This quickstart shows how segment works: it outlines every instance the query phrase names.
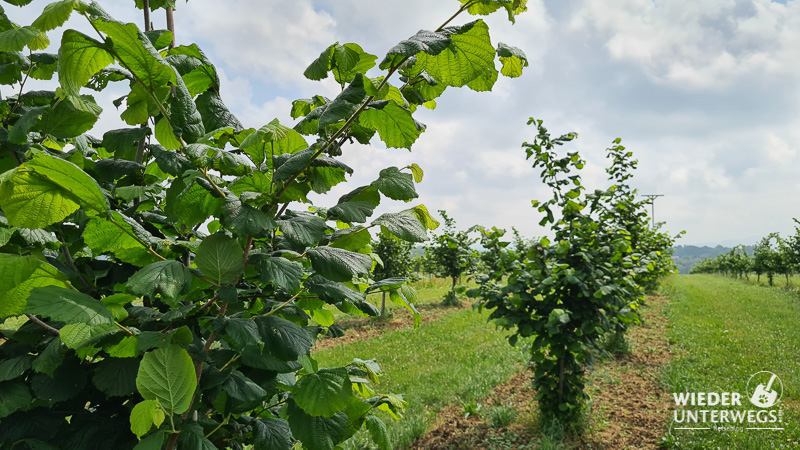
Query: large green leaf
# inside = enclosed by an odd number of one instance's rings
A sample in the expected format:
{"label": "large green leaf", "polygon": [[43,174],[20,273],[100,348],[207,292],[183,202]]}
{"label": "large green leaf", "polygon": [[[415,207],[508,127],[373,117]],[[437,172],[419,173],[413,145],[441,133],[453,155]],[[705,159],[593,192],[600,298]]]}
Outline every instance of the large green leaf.
{"label": "large green leaf", "polygon": [[31,26],[27,26],[0,32],[0,52],[17,52],[21,51],[39,36],[40,31]]}
{"label": "large green leaf", "polygon": [[259,209],[241,201],[236,195],[229,194],[226,198],[222,207],[222,216],[224,225],[230,227],[238,236],[261,236],[274,230],[277,226],[274,220]]}
{"label": "large green leaf", "polygon": [[487,25],[481,19],[461,26],[445,28],[442,32],[451,35],[451,44],[448,49],[434,56],[424,53],[419,53],[413,69],[415,74],[424,70],[440,83],[450,86],[460,87],[466,85],[475,79],[484,75],[488,67],[494,65],[495,50],[492,46]]}
{"label": "large green leaf", "polygon": [[243,251],[237,241],[222,233],[217,233],[205,239],[200,245],[196,253],[195,262],[197,266],[206,278],[220,285],[229,284],[235,280],[241,275],[244,268]]}
{"label": "large green leaf", "polygon": [[[97,217],[90,220],[83,233],[84,243],[97,254],[110,253],[121,261],[140,266],[146,265],[157,261],[156,257],[152,254],[137,240],[132,235],[139,237],[148,243],[152,236],[136,222],[115,211],[112,214],[114,224],[109,220]],[[134,224],[138,226],[134,231]]]}
{"label": "large green leaf", "polygon": [[370,414],[365,418],[365,425],[371,436],[373,441],[378,447],[381,450],[392,450],[393,448],[386,426],[382,420],[378,417]]}
{"label": "large green leaf", "polygon": [[[225,200],[214,196],[207,190],[194,181],[189,181],[188,187],[183,180],[174,180],[167,192],[165,213],[173,220],[188,227],[193,227],[207,220],[210,216],[219,214]],[[176,169],[184,167],[181,159],[174,159],[179,165]],[[167,157],[168,151],[163,151],[162,159]]]}
{"label": "large green leaf", "polygon": [[43,32],[52,30],[63,25],[69,18],[75,6],[75,0],[62,0],[47,5],[39,16],[32,24],[33,27]]}
{"label": "large green leaf", "polygon": [[271,284],[288,292],[295,292],[300,286],[301,279],[303,275],[303,269],[301,264],[281,257],[263,258],[259,264],[259,271],[262,282]]}
{"label": "large green leaf", "polygon": [[370,69],[375,66],[376,56],[365,52],[358,44],[352,43],[347,43],[342,45],[337,44],[335,45],[331,67],[335,80],[341,84],[352,81],[358,73],[365,73]]}
{"label": "large green leaf", "polygon": [[231,405],[231,412],[236,414],[245,412],[253,409],[262,404],[268,394],[269,393],[253,381],[238,371],[234,371],[228,379],[224,383],[222,387],[227,394]]}
{"label": "large green leaf", "polygon": [[67,323],[82,323],[90,326],[115,323],[111,313],[102,302],[78,291],[56,286],[37,287],[31,291],[27,302],[26,313],[50,318],[56,321]]}
{"label": "large green leaf", "polygon": [[22,381],[10,381],[0,383],[0,418],[6,417],[19,410],[27,409],[33,399],[27,384]]}
{"label": "large green leaf", "polygon": [[346,414],[342,412],[338,412],[331,417],[316,417],[308,415],[298,406],[294,402],[290,402],[288,408],[288,422],[293,435],[303,443],[303,447],[312,450],[334,450],[336,446],[346,438],[349,424],[349,420]]}
{"label": "large green leaf", "polygon": [[364,78],[362,74],[357,74],[352,81],[328,106],[319,119],[319,128],[323,129],[327,126],[347,119],[354,114],[366,98],[367,94],[364,85]]}
{"label": "large green leaf", "polygon": [[112,53],[126,69],[130,70],[136,78],[148,88],[153,90],[168,83],[176,84],[177,76],[172,67],[165,63],[148,38],[133,24],[124,24],[106,19],[107,15],[105,17],[96,19],[92,21],[95,27],[110,37],[110,48]]}
{"label": "large green leaf", "polygon": [[273,157],[285,154],[294,154],[302,150],[306,149],[308,145],[302,135],[288,127],[281,125],[277,119],[273,121],[250,134],[243,140],[240,147],[251,159],[255,164],[259,165],[264,161],[269,168],[273,167]]}
{"label": "large green leaf", "polygon": [[311,373],[301,377],[292,390],[295,402],[309,415],[329,417],[345,409],[353,396],[352,385],[346,368],[338,368],[336,369],[322,369],[315,373]]}
{"label": "large green leaf", "polygon": [[401,59],[417,55],[419,53],[425,53],[432,56],[438,55],[450,46],[451,40],[449,34],[445,33],[421,30],[416,34],[408,39],[400,42],[389,50],[387,54],[380,64],[380,69],[387,69],[398,64]]}
{"label": "large green leaf", "polygon": [[170,260],[166,261],[160,261],[149,265],[141,269],[128,280],[127,287],[127,292],[136,295],[142,296],[146,295],[154,299],[156,294],[161,294],[162,298],[168,303],[174,306],[179,296],[188,293],[191,287],[192,279],[192,275],[188,268],[179,262]]}
{"label": "large green leaf", "polygon": [[341,197],[337,205],[328,210],[328,219],[335,220],[339,220],[348,223],[362,223],[366,222],[367,217],[371,216],[374,210],[380,204],[380,195],[377,188],[373,186],[362,186]]}
{"label": "large green leaf", "polygon": [[353,252],[338,248],[330,247],[317,247],[308,250],[308,254],[312,262],[312,266],[317,273],[332,281],[350,281],[353,277],[368,274],[372,268],[372,259],[367,255]]}
{"label": "large green leaf", "polygon": [[306,280],[305,285],[311,293],[316,295],[321,299],[327,303],[335,304],[345,302],[349,302],[353,304],[357,304],[364,301],[366,297],[364,293],[356,291],[338,282],[331,281],[319,275],[313,275]]}
{"label": "large green leaf", "polygon": [[61,46],[58,51],[58,80],[66,93],[72,95],[78,95],[81,87],[85,86],[93,75],[114,62],[114,58],[103,48],[103,44],[78,31],[67,29],[61,37]]}
{"label": "large green leaf", "polygon": [[194,143],[205,134],[205,130],[202,117],[197,108],[181,77],[177,77],[175,83],[172,96],[170,96],[168,104],[170,107],[170,123],[176,135],[188,143]]}
{"label": "large green leaf", "polygon": [[382,140],[386,143],[387,147],[400,148],[406,148],[410,149],[412,145],[424,130],[424,127],[417,123],[413,118],[410,112],[393,101],[386,100],[371,103],[370,108],[363,112],[359,118],[361,125],[367,127],[376,129]]}
{"label": "large green leaf", "polygon": [[31,256],[22,256],[0,253],[0,319],[15,315],[22,314],[25,310],[29,294],[34,288],[48,286],[67,287],[67,278],[56,270],[56,268]]}
{"label": "large green leaf", "polygon": [[317,244],[323,237],[328,227],[323,219],[317,216],[310,214],[298,214],[296,216],[277,221],[279,228],[289,241],[297,245],[305,247],[311,246]]}
{"label": "large green leaf", "polygon": [[320,55],[320,56],[309,65],[304,72],[304,76],[308,79],[318,81],[327,78],[330,69],[334,51],[337,43],[326,48]]}
{"label": "large green leaf", "polygon": [[93,382],[96,388],[102,392],[108,397],[124,397],[133,394],[136,390],[136,378],[140,362],[139,358],[107,358],[98,364],[93,377]]}
{"label": "large green leaf", "polygon": [[421,220],[415,208],[411,208],[397,213],[387,213],[382,215],[372,223],[378,225],[400,239],[411,242],[422,242],[428,240],[427,232],[428,228],[423,220]]}
{"label": "large green leaf", "polygon": [[402,172],[396,167],[390,167],[380,172],[379,179],[373,182],[372,185],[378,188],[381,193],[394,200],[410,201],[419,196],[415,189],[414,182],[412,174]]}
{"label": "large green leaf", "polygon": [[284,361],[296,361],[300,356],[309,354],[312,343],[310,336],[304,329],[293,323],[285,319],[274,316],[265,316],[256,319],[259,326],[259,332],[266,347],[272,355]]}
{"label": "large green leaf", "polygon": [[204,127],[208,131],[229,127],[233,128],[235,132],[241,131],[243,126],[236,116],[228,109],[222,100],[218,92],[214,90],[208,90],[198,96],[195,103],[198,111],[200,113]]}
{"label": "large green leaf", "polygon": [[197,386],[197,380],[195,374],[195,369],[190,356],[183,348],[175,345],[166,348],[153,350],[144,355],[140,365],[136,381],[137,389],[145,400],[158,400],[160,406],[166,410],[168,414],[180,414],[189,409],[192,397]]}
{"label": "large green leaf", "polygon": [[0,382],[8,381],[20,376],[32,367],[33,357],[29,355],[24,355],[5,360],[0,363]]}
{"label": "large green leaf", "polygon": [[103,109],[97,105],[93,97],[87,95],[81,96],[70,95],[57,103],[52,109],[45,111],[37,128],[43,133],[52,135],[56,137],[64,139],[76,137],[90,130],[97,121]]}
{"label": "large green leaf", "polygon": [[253,430],[254,450],[291,450],[295,442],[290,430],[287,421],[280,419],[265,418],[261,419],[253,420],[252,424]]}

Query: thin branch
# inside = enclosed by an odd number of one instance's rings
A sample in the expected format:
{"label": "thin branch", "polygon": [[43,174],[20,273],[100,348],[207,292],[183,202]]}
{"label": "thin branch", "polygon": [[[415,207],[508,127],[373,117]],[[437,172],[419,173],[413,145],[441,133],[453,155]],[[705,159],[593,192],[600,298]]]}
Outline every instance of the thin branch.
{"label": "thin branch", "polygon": [[60,336],[59,330],[48,325],[39,319],[35,316],[31,314],[26,314],[29,320],[36,324],[47,331],[51,334],[55,336]]}
{"label": "thin branch", "polygon": [[60,248],[68,266],[76,273],[79,280],[87,290],[95,291],[87,281],[80,272],[75,263],[69,251],[68,247],[65,242],[59,237],[61,244]]}

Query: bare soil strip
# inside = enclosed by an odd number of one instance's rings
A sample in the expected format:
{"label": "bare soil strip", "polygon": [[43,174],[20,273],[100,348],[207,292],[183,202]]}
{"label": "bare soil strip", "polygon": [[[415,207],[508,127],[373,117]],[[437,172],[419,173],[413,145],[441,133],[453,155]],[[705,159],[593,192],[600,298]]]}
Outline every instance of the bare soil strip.
{"label": "bare soil strip", "polygon": [[[588,390],[592,398],[589,428],[583,437],[566,443],[568,447],[612,449],[656,448],[665,432],[670,404],[669,395],[660,382],[660,370],[673,356],[673,349],[666,338],[667,326],[666,311],[669,302],[662,296],[649,296],[642,310],[642,325],[629,331],[632,353],[618,356],[613,360],[599,363],[594,371],[588,374]],[[540,437],[532,430],[535,416],[535,394],[530,387],[530,373],[521,369],[512,378],[495,388],[491,394],[481,401],[482,407],[480,415],[465,416],[463,405],[452,405],[439,411],[433,429],[413,444],[414,449],[478,449],[501,448],[534,448]],[[516,420],[506,428],[493,428],[487,413],[492,405],[512,406],[516,413]]]}

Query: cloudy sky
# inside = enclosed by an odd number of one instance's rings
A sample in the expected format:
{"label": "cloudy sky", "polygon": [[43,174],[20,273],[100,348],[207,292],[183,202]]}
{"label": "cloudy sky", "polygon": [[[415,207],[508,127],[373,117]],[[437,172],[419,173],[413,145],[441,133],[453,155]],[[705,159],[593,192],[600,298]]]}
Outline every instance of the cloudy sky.
{"label": "cloudy sky", "polygon": [[[419,188],[420,200],[432,211],[444,208],[464,228],[474,224],[518,229],[526,236],[544,235],[530,200],[549,198],[519,145],[535,136],[535,129],[525,125],[529,116],[543,119],[554,135],[576,130],[580,137],[568,149],[579,151],[590,162],[583,174],[589,187],[604,187],[604,150],[618,136],[639,160],[639,169],[632,183],[643,194],[664,194],[656,203],[656,216],[671,232],[686,231],[682,244],[752,243],[769,232],[793,233],[792,217],[800,217],[800,164],[795,143],[800,141],[800,0],[529,0],[529,10],[512,26],[502,13],[488,19],[493,43],[504,42],[524,49],[532,64],[518,80],[501,77],[491,94],[449,88],[434,111],[420,109],[414,117],[428,126],[411,151],[385,148],[376,137],[374,146],[345,146],[344,160],[356,170],[351,182],[334,191],[337,195],[375,179],[381,168],[419,163],[426,175]],[[459,7],[457,0],[225,0],[193,0],[180,3],[175,15],[178,44],[197,43],[217,65],[223,77],[222,97],[247,127],[260,127],[276,117],[288,125],[291,100],[319,94],[334,97],[339,90],[333,81],[311,82],[301,77],[305,67],[333,42],[355,42],[380,59],[391,46],[421,29],[434,29]],[[142,22],[130,1],[100,1],[119,20]],[[122,94],[122,88],[97,99],[109,112],[100,125],[109,128],[121,127],[109,100]],[[23,25],[31,23],[37,14],[4,5],[12,20]],[[163,11],[153,15],[156,28],[165,28]],[[72,18],[67,26],[85,30],[80,18]],[[402,210],[409,205],[393,203],[383,210]],[[37,13],[49,2],[34,0]],[[472,19],[465,14],[454,21],[461,24]],[[321,207],[332,200],[319,198]],[[59,32],[50,36],[57,43]]]}

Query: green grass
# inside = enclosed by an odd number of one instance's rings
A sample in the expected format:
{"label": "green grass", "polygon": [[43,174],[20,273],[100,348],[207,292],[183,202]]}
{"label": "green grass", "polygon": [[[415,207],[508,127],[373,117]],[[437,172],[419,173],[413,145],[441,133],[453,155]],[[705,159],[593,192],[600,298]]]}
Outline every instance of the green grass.
{"label": "green grass", "polygon": [[[677,431],[666,437],[666,443],[679,448],[795,448],[800,440],[800,302],[795,294],[779,289],[770,289],[726,277],[707,275],[681,275],[669,279],[663,289],[671,299],[669,340],[679,346],[678,354],[664,370],[664,380],[669,392],[739,392],[745,395],[747,382],[752,374],[764,370],[777,374],[783,383],[783,397],[779,405],[784,409],[783,431],[744,430],[740,432],[700,431]],[[743,398],[741,410],[758,409]],[[672,421],[671,410],[666,420]]]}
{"label": "green grass", "polygon": [[[396,422],[385,417],[393,443],[398,448],[409,445],[418,437],[424,434],[436,414],[442,407],[485,397],[493,387],[508,379],[516,371],[521,370],[521,363],[527,359],[520,348],[510,347],[505,338],[506,334],[486,322],[487,315],[470,310],[455,310],[439,320],[424,324],[420,328],[396,330],[371,339],[320,351],[313,354],[322,366],[333,367],[348,364],[355,356],[363,359],[376,358],[384,374],[380,385],[376,386],[379,392],[402,393],[410,404],[403,420]],[[352,448],[368,448],[370,442],[365,433],[359,433],[347,444]]]}

